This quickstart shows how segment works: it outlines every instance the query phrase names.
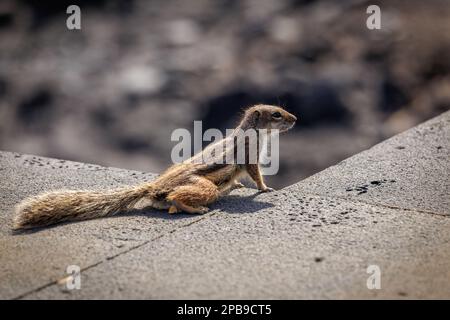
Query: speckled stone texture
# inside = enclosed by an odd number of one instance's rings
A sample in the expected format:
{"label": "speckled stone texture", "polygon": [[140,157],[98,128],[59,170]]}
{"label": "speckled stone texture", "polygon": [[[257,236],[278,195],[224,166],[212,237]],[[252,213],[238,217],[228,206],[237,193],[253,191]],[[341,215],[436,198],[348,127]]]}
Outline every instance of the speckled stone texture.
{"label": "speckled stone texture", "polygon": [[450,112],[446,112],[440,116],[381,143],[317,174],[285,189],[292,192],[313,194],[336,197],[352,200],[361,201],[395,207],[444,215],[450,215]]}
{"label": "speckled stone texture", "polygon": [[[135,212],[110,218],[58,225],[51,228],[16,234],[10,231],[13,206],[23,197],[56,188],[106,188],[151,180],[155,175],[4,152],[0,153],[0,222],[0,297],[29,299],[186,298],[266,298],[450,298],[450,222],[449,189],[450,111],[427,122],[296,184],[274,193],[259,194],[253,189],[238,190],[214,205],[211,212],[203,216],[183,214],[172,216],[156,211]],[[67,276],[65,272],[68,265],[79,265],[81,269],[81,289],[71,291],[57,282]],[[381,269],[381,290],[367,289],[367,267],[375,264]]]}

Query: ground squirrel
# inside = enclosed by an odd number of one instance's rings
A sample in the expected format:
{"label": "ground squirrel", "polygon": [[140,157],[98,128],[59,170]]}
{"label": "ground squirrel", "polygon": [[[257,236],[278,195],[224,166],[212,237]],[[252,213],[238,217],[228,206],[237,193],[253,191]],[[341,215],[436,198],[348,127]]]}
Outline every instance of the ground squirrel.
{"label": "ground squirrel", "polygon": [[[78,191],[62,190],[49,192],[26,199],[17,205],[14,220],[14,229],[26,229],[45,226],[65,221],[73,221],[104,217],[137,208],[152,207],[157,209],[168,210],[170,214],[182,211],[190,213],[202,214],[208,211],[207,205],[212,203],[231,190],[243,186],[238,180],[247,175],[255,182],[258,189],[263,192],[273,190],[265,185],[260,170],[259,163],[260,131],[269,132],[274,129],[284,132],[293,127],[297,118],[280,107],[265,105],[255,105],[245,110],[240,122],[232,134],[220,141],[210,145],[198,154],[181,163],[172,165],[155,180],[135,186],[123,187],[115,190],[93,191]],[[256,162],[249,161],[250,139],[246,138],[239,140],[237,132],[252,130],[258,133],[256,141],[258,148],[258,157]],[[236,152],[236,148],[243,145],[245,149],[245,163],[221,163],[218,159]],[[233,148],[224,148],[230,140],[234,142]],[[222,146],[225,152],[217,152],[218,146]]]}

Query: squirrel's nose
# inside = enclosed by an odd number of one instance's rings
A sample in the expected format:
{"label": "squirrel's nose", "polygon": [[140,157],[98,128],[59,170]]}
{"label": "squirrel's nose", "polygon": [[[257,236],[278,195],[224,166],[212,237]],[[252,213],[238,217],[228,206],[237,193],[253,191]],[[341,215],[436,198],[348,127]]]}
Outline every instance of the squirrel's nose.
{"label": "squirrel's nose", "polygon": [[291,119],[294,123],[295,122],[297,121],[297,117],[293,115],[291,115]]}

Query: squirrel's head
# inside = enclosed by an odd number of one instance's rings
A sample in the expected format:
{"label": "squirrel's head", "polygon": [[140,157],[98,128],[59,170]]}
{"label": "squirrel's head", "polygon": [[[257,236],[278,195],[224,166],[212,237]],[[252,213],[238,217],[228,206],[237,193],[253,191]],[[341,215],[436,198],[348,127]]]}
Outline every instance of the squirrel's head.
{"label": "squirrel's head", "polygon": [[249,128],[260,129],[277,129],[281,132],[287,131],[293,127],[297,119],[296,117],[282,108],[277,106],[265,105],[254,105],[246,110],[242,123],[244,125]]}

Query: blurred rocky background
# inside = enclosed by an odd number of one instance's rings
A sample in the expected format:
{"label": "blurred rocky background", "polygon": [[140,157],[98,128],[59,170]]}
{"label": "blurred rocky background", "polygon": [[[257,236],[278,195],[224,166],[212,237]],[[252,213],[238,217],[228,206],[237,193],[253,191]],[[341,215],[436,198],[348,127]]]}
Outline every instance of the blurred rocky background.
{"label": "blurred rocky background", "polygon": [[[192,128],[194,120],[203,120],[203,129],[214,127],[225,129],[233,126],[242,107],[255,103],[281,104],[300,118],[296,128],[281,138],[281,167],[278,176],[268,178],[271,186],[281,187],[293,183],[450,108],[450,2],[446,0],[399,0],[373,1],[351,0],[332,1],[292,0],[247,0],[241,1],[209,0],[149,1],[145,0],[23,1],[0,0],[0,149],[153,172],[159,172],[171,163],[170,152],[175,143],[169,139],[175,128]],[[78,3],[82,12],[82,30],[67,30],[66,7]],[[382,9],[381,30],[368,30],[366,7],[377,3]]]}

